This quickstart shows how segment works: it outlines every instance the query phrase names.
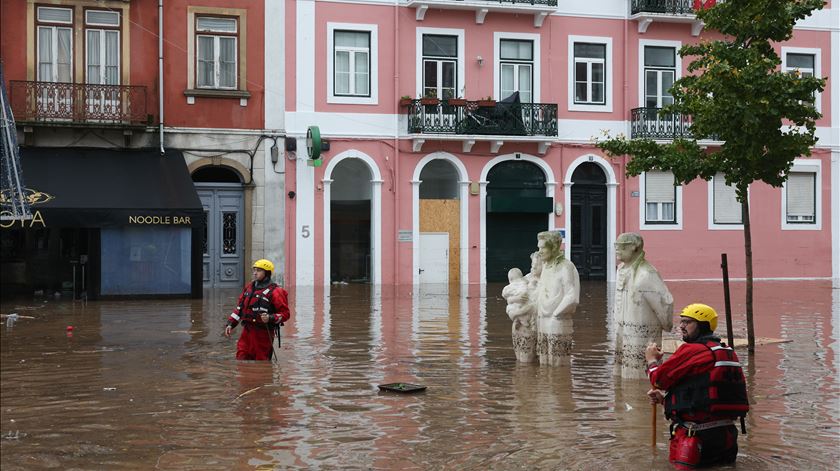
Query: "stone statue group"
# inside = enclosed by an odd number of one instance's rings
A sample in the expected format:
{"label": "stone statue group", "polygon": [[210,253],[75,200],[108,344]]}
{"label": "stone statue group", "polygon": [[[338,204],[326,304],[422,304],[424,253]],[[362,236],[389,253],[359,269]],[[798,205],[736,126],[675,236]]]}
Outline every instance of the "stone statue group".
{"label": "stone statue group", "polygon": [[[531,254],[531,270],[526,276],[516,267],[508,272],[509,283],[501,293],[507,303],[506,312],[513,322],[512,331],[513,348],[519,362],[530,363],[537,361],[542,365],[562,366],[569,358],[572,349],[573,315],[579,302],[580,286],[579,275],[573,263],[564,257],[560,232],[546,231],[538,234],[538,251]],[[655,268],[645,260],[643,238],[637,233],[624,233],[619,236],[615,244],[617,258],[620,262],[617,274],[614,320],[616,333],[615,360],[615,373],[625,378],[645,378],[645,366],[644,349],[650,341],[661,345],[662,331],[671,331],[673,298]]]}

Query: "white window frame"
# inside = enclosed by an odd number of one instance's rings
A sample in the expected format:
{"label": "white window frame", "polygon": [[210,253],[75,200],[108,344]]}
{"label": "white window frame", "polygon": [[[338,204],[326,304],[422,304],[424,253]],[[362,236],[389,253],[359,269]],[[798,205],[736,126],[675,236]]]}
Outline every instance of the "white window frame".
{"label": "white window frame", "polygon": [[[37,81],[46,81],[56,83],[72,83],[75,79],[75,47],[74,20],[75,12],[74,8],[64,7],[37,6],[35,14],[36,20],[35,29],[36,47],[35,45],[36,54],[35,75]],[[58,73],[58,29],[70,30],[70,41],[69,45],[70,55],[70,76],[68,82],[57,82],[56,78]],[[51,64],[52,76],[50,80],[40,77],[40,66],[41,62],[40,53],[40,29],[51,29],[51,42],[50,46],[52,59]],[[40,21],[38,15],[38,10],[69,10],[71,19],[70,21],[62,21],[56,20],[44,21]]]}
{"label": "white window frame", "polygon": [[[781,67],[781,71],[788,71],[787,60],[788,54],[795,54],[810,55],[814,56],[814,68],[813,73],[814,77],[820,78],[822,77],[821,68],[821,49],[816,48],[781,47],[781,58],[782,62]],[[815,107],[818,112],[821,112],[821,92],[815,92]]]}
{"label": "white window frame", "polygon": [[[708,230],[743,230],[743,217],[742,219],[742,223],[738,224],[727,224],[715,223],[714,214],[714,177],[707,182],[708,219]],[[747,201],[750,202],[750,190],[748,187]],[[751,212],[750,214],[751,218],[755,215]]]}
{"label": "white window frame", "polygon": [[795,159],[790,172],[814,173],[815,191],[815,223],[787,223],[787,180],[783,183],[781,191],[781,230],[822,230],[822,206],[821,202],[822,186],[822,169],[820,160],[804,159]]}
{"label": "white window frame", "polygon": [[531,33],[501,32],[494,32],[493,43],[494,47],[493,56],[493,87],[494,99],[499,100],[506,98],[499,96],[501,88],[501,79],[500,70],[501,66],[500,53],[500,44],[501,40],[522,40],[531,41],[533,45],[533,58],[531,63],[532,69],[532,103],[540,103],[541,91],[541,58],[540,35]]}
{"label": "white window frame", "polygon": [[640,230],[656,231],[659,230],[683,230],[683,185],[676,186],[674,207],[676,223],[648,223],[646,216],[646,171],[639,176],[639,222]]}
{"label": "white window frame", "polygon": [[653,40],[640,40],[638,52],[638,102],[637,107],[645,107],[645,66],[644,61],[645,47],[651,46],[656,47],[667,47],[675,49],[675,76],[674,81],[679,80],[682,76],[682,59],[679,54],[679,50],[683,44],[679,41]]}
{"label": "white window frame", "polygon": [[[187,49],[186,60],[187,80],[185,93],[186,103],[191,105],[195,103],[196,96],[192,94],[197,90],[198,77],[197,60],[198,51],[197,38],[197,17],[228,17],[237,19],[237,43],[236,47],[237,59],[236,71],[237,77],[237,89],[226,89],[202,88],[200,90],[207,93],[211,96],[227,96],[232,91],[246,92],[245,96],[239,97],[240,106],[247,106],[248,99],[248,71],[247,62],[248,56],[247,43],[248,31],[247,10],[239,8],[223,8],[199,6],[187,6],[186,24],[187,38]],[[224,93],[213,95],[214,91],[219,91]]]}
{"label": "white window frame", "polygon": [[[568,57],[567,67],[568,71],[567,104],[569,111],[613,112],[613,74],[612,37],[607,37],[589,36],[569,35],[567,47]],[[574,99],[575,81],[575,68],[574,43],[585,43],[602,44],[606,46],[605,57],[605,102],[603,105],[597,104],[577,104]]]}
{"label": "white window frame", "polygon": [[[120,85],[122,82],[122,68],[121,64],[122,56],[122,11],[95,10],[85,10],[84,46],[85,64],[84,74],[86,83],[91,84],[105,84],[105,79],[107,75],[106,52],[106,40],[107,32],[114,32],[117,36],[117,83],[112,85]],[[89,75],[90,57],[88,46],[89,39],[88,32],[93,32],[97,34],[100,48],[99,67],[99,75],[93,83]],[[89,21],[89,12],[99,12],[114,13],[117,15],[117,25],[106,24]]]}
{"label": "white window frame", "polygon": [[423,36],[428,34],[433,35],[444,35],[457,36],[457,49],[456,86],[459,87],[456,91],[456,96],[461,95],[461,90],[465,90],[465,64],[466,60],[465,51],[465,32],[463,29],[441,28],[416,28],[416,71],[415,96],[420,97],[423,93]]}
{"label": "white window frame", "polygon": [[[239,90],[239,71],[240,63],[239,36],[242,32],[239,18],[206,14],[195,14],[196,30],[194,34],[195,48],[195,88],[205,90]],[[213,58],[214,66],[213,86],[205,85],[201,86],[198,79],[199,67],[198,68],[200,54],[199,47],[201,37],[208,37],[213,39],[214,54]],[[234,84],[231,86],[222,86],[220,82],[221,74],[220,49],[221,38],[232,38],[234,41],[235,60],[234,65]],[[236,25],[236,29],[235,33],[208,31],[197,31],[198,18],[210,18],[216,17],[226,19],[233,19]]]}
{"label": "white window frame", "polygon": [[[342,23],[334,22],[327,22],[327,103],[344,104],[357,104],[374,105],[378,104],[378,25],[374,24]],[[335,30],[366,32],[370,35],[369,63],[370,85],[370,96],[347,96],[343,95],[335,96],[334,91],[334,34]]]}

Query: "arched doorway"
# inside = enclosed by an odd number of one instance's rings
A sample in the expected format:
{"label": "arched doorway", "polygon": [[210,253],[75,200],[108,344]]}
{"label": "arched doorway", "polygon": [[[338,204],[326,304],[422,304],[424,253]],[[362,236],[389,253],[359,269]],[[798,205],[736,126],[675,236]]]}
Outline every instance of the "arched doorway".
{"label": "arched doorway", "polygon": [[423,167],[420,174],[419,201],[420,220],[419,237],[419,284],[457,283],[460,281],[460,203],[458,171],[452,163],[442,158],[431,161]]}
{"label": "arched doorway", "polygon": [[340,161],[332,171],[332,181],[330,185],[330,265],[329,270],[331,282],[347,283],[351,282],[362,283],[370,283],[372,278],[372,209],[371,172],[366,163],[360,159],[348,158]]}
{"label": "arched doorway", "polygon": [[546,176],[536,164],[522,160],[508,160],[498,164],[488,171],[486,230],[486,282],[506,282],[508,269],[518,267],[526,274],[530,269],[530,254],[536,250],[538,233],[547,230],[549,226],[548,214],[552,211],[552,199],[546,196]]}
{"label": "arched doorway", "polygon": [[585,162],[578,166],[572,174],[571,201],[571,260],[577,267],[581,280],[607,280],[607,197],[606,176],[599,165],[589,162]]}
{"label": "arched doorway", "polygon": [[243,221],[244,217],[244,197],[242,180],[236,172],[224,166],[207,166],[196,169],[191,175],[204,210],[203,263],[203,284],[205,288],[239,287],[243,285],[245,238]]}

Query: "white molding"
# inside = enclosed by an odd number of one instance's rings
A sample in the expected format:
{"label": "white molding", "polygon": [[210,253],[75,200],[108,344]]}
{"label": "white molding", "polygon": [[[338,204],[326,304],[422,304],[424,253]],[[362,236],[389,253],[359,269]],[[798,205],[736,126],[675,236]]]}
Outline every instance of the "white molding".
{"label": "white molding", "polygon": [[416,47],[415,68],[416,72],[415,77],[415,97],[422,97],[422,79],[423,69],[422,62],[423,58],[422,49],[422,39],[424,34],[449,35],[458,37],[457,79],[456,94],[462,89],[466,89],[465,72],[465,64],[467,59],[465,55],[465,33],[464,29],[445,28],[436,28],[416,27]]}
{"label": "white molding", "polygon": [[[814,55],[814,77],[820,78],[822,77],[821,66],[821,48],[813,48],[791,47],[783,46],[781,49],[781,70],[785,71],[787,67],[787,54],[797,54]],[[822,92],[816,92],[815,97],[815,107],[818,112],[822,111],[821,101],[822,97]]]}
{"label": "white molding", "polygon": [[[295,281],[285,280],[289,284],[294,285],[311,286],[315,284],[314,273],[314,242],[317,235],[315,224],[314,198],[315,192],[315,168],[308,165],[305,158],[295,159],[296,171],[296,179],[295,190],[300,195],[313,195],[313,197],[299,197],[294,200],[296,208],[295,227],[292,229],[296,243],[295,256]],[[301,137],[296,139],[297,149],[306,149],[306,139]],[[309,226],[309,236],[304,238],[302,232],[303,226]]]}
{"label": "white molding", "polygon": [[783,184],[780,192],[781,202],[781,230],[822,231],[822,162],[817,159],[795,159],[790,172],[815,173],[815,223],[811,224],[796,224],[787,222],[787,210],[786,206],[787,196],[787,179]]}
{"label": "white molding", "polygon": [[433,160],[444,160],[453,165],[458,173],[460,220],[459,246],[460,250],[460,285],[468,284],[469,228],[469,179],[467,170],[463,163],[454,155],[444,152],[433,152],[420,160],[415,167],[411,181],[412,189],[412,284],[419,284],[420,231],[419,222],[420,216],[419,201],[420,176],[424,167]]}
{"label": "white molding", "polygon": [[[678,52],[682,45],[682,41],[661,40],[640,39],[638,47],[638,60],[637,64],[638,70],[638,98],[637,107],[643,107],[645,102],[644,86],[645,88],[644,71],[645,67],[644,62],[644,49],[646,46],[667,47],[675,48],[675,81],[681,78],[683,73],[682,60]],[[627,67],[629,72],[629,65]]]}
{"label": "white molding", "polygon": [[[449,140],[460,141],[467,139],[473,139],[479,142],[491,140],[493,136],[481,136],[477,135],[463,136],[448,134],[435,134],[407,135],[405,114],[313,112],[286,112],[285,117],[286,122],[285,132],[287,136],[304,136],[308,126],[317,123],[321,129],[322,135],[336,139],[340,138],[357,139],[404,139],[415,138],[445,141]],[[594,139],[600,137],[604,129],[613,135],[620,133],[628,135],[629,121],[618,120],[558,119],[558,136],[504,136],[505,142],[544,142],[592,144]],[[276,129],[257,130],[165,127],[165,133],[179,132],[203,134],[249,134],[258,135],[284,132]],[[840,133],[828,126],[818,126],[815,135],[820,139],[815,148],[831,148],[830,142],[839,140]],[[395,129],[395,123],[399,123],[399,127]]]}
{"label": "white molding", "polygon": [[650,224],[646,222],[646,205],[645,201],[646,195],[646,172],[643,172],[639,177],[639,229],[646,231],[656,231],[679,230],[683,230],[683,185],[676,186],[676,199],[675,204],[676,224]]}
{"label": "white molding", "polygon": [[[347,23],[327,22],[327,48],[326,52],[327,68],[327,89],[326,94],[328,103],[345,104],[355,104],[374,105],[378,104],[378,55],[378,25],[373,24]],[[370,68],[370,97],[340,96],[334,95],[334,33],[335,29],[365,32],[370,34],[369,64]]]}
{"label": "white molding", "polygon": [[266,58],[264,75],[265,87],[265,128],[270,129],[283,129],[285,125],[285,87],[286,61],[282,59],[285,57],[285,41],[286,37],[284,29],[275,27],[276,24],[285,24],[286,0],[264,0],[265,15],[264,20],[265,38],[264,53]]}
{"label": "white molding", "polygon": [[[365,163],[371,174],[371,253],[371,285],[378,285],[382,283],[382,186],[383,180],[378,166],[373,158],[366,154],[355,149],[351,149],[340,153],[329,160],[324,172],[323,187],[323,224],[322,228],[323,252],[323,262],[324,286],[330,286],[331,248],[331,238],[326,228],[331,227],[331,210],[330,212],[332,174],[338,164],[345,159],[359,159]],[[314,266],[314,257],[307,261]],[[304,195],[309,194],[315,195],[314,191],[310,193],[300,193]]]}
{"label": "white molding", "polygon": [[[837,78],[840,74],[840,28],[835,28],[831,33],[830,50],[835,52],[830,55],[831,62],[830,67],[830,74],[834,79],[829,81],[830,86],[831,134],[829,141],[831,148],[830,164],[831,206],[830,210],[831,218],[830,236],[832,241],[832,285],[835,289],[840,287],[840,82]],[[840,25],[840,7],[835,0],[831,13],[834,19],[833,24]]]}
{"label": "white molding", "polygon": [[296,5],[296,55],[295,59],[296,65],[296,110],[301,112],[314,111],[315,93],[315,39],[315,22],[316,16],[314,0],[297,0]]}
{"label": "white molding", "polygon": [[601,138],[604,131],[614,136],[620,133],[629,136],[629,121],[621,120],[594,120],[572,119],[558,119],[558,131],[557,142],[574,142],[588,144],[593,144],[595,139]]}
{"label": "white molding", "polygon": [[[546,196],[554,200],[557,183],[552,168],[542,159],[538,157],[523,153],[512,153],[496,157],[487,162],[482,169],[479,182],[480,186],[480,192],[479,196],[480,210],[479,216],[480,222],[479,226],[480,230],[479,239],[480,275],[479,283],[483,285],[486,284],[486,238],[487,234],[486,223],[486,215],[487,179],[490,170],[496,165],[502,162],[512,160],[520,160],[530,162],[538,166],[543,172],[545,176]],[[548,215],[548,230],[553,230],[555,227],[555,217],[553,212]]]}
{"label": "white molding", "polygon": [[[568,60],[567,61],[568,76],[567,91],[567,103],[568,111],[613,112],[613,70],[614,66],[612,50],[613,51],[612,37],[569,35],[567,45]],[[603,44],[606,46],[605,57],[605,105],[589,104],[577,104],[574,102],[575,90],[575,67],[574,44],[577,43],[588,43]]]}
{"label": "white molding", "polygon": [[615,251],[614,242],[617,236],[617,188],[619,184],[611,164],[602,157],[592,154],[585,154],[574,159],[567,169],[563,183],[564,199],[565,228],[566,236],[565,242],[566,258],[571,259],[571,247],[572,243],[571,232],[571,191],[573,184],[571,179],[574,172],[582,163],[590,162],[599,165],[607,178],[607,264],[607,282],[614,282],[616,278]]}
{"label": "white molding", "polygon": [[831,228],[829,233],[832,241],[832,282],[833,288],[840,288],[840,151],[834,150],[831,154]]}
{"label": "white molding", "polygon": [[[825,8],[821,10],[814,11],[810,16],[801,20],[796,23],[795,30],[805,30],[828,31],[835,32],[840,31],[840,9],[835,2],[831,2],[835,5],[830,9]],[[835,52],[837,49],[832,48]],[[832,74],[832,77],[837,76]]]}
{"label": "white molding", "polygon": [[506,97],[500,97],[500,78],[499,74],[500,64],[500,42],[502,39],[521,40],[528,40],[533,42],[533,58],[532,62],[533,68],[532,72],[533,86],[532,94],[533,96],[533,103],[540,103],[541,97],[541,66],[542,62],[540,40],[542,35],[531,33],[505,32],[494,32],[493,41],[493,95],[497,101]]}

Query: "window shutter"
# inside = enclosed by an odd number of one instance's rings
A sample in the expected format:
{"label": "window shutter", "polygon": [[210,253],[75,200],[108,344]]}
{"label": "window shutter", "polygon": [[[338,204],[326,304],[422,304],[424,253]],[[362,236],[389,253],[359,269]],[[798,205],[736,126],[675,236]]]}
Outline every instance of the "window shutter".
{"label": "window shutter", "polygon": [[645,198],[646,202],[664,202],[671,203],[675,202],[675,193],[674,178],[672,172],[654,171],[650,171],[645,174]]}
{"label": "window shutter", "polygon": [[741,209],[741,204],[737,201],[735,186],[727,186],[724,175],[718,172],[713,179],[714,205],[714,223],[719,224],[742,224]]}
{"label": "window shutter", "polygon": [[787,216],[815,216],[815,174],[808,172],[793,172],[789,174],[786,186],[787,198]]}

